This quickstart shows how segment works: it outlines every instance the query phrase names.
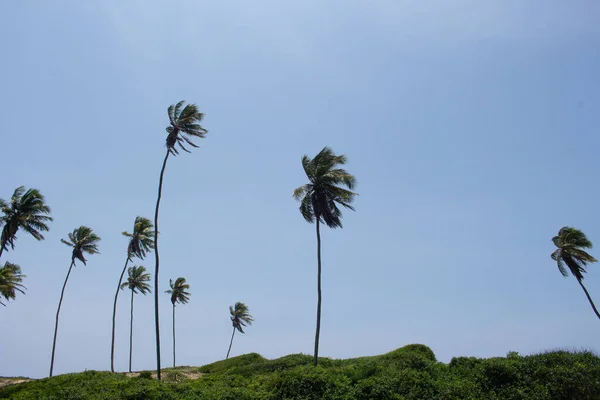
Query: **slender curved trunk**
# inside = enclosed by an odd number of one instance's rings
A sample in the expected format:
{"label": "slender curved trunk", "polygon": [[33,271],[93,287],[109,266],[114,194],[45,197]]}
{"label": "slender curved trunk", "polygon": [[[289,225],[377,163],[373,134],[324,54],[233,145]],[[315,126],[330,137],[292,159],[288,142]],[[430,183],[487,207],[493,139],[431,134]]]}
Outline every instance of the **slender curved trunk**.
{"label": "slender curved trunk", "polygon": [[131,302],[130,321],[130,325],[129,356],[129,371],[131,374],[132,370],[132,342],[133,320],[134,312],[133,314],[134,304],[134,292],[132,288],[131,298]]}
{"label": "slender curved trunk", "polygon": [[64,293],[67,283],[69,277],[73,266],[75,265],[75,261],[73,257],[62,288],[61,294],[57,310],[56,317],[54,334],[52,351],[50,368],[49,377],[53,377],[53,371],[55,352],[56,343],[58,326],[59,319],[59,315],[63,299]]}
{"label": "slender curved trunk", "polygon": [[3,243],[0,247],[0,259],[4,250],[4,246]]}
{"label": "slender curved trunk", "polygon": [[316,222],[317,246],[318,270],[318,289],[317,314],[316,331],[315,338],[314,359],[313,363],[316,367],[318,363],[319,338],[320,336],[321,305],[322,300],[321,287],[321,249],[320,226],[319,218],[317,215]]}
{"label": "slender curved trunk", "polygon": [[176,364],[176,340],[175,335],[176,337],[175,324],[175,304],[173,304],[173,368],[175,368]]}
{"label": "slender curved trunk", "polygon": [[115,372],[114,369],[114,359],[115,337],[116,315],[117,305],[117,301],[120,290],[121,283],[126,270],[130,259],[129,254],[126,261],[126,262],[119,279],[115,296],[113,309],[112,324],[111,352],[111,372]]}
{"label": "slender curved trunk", "polygon": [[229,348],[227,354],[226,359],[228,359],[232,345],[233,340],[236,329],[234,325],[233,330],[233,332],[231,338]]}
{"label": "slender curved trunk", "polygon": [[578,279],[578,281],[580,285],[584,291],[591,306],[597,317],[600,319],[600,314],[592,300],[587,290],[583,284],[581,280]]}
{"label": "slender curved trunk", "polygon": [[159,231],[158,222],[160,202],[162,194],[162,187],[165,169],[170,152],[168,148],[165,156],[160,174],[158,191],[154,222],[154,243],[155,265],[154,283],[155,313],[156,350],[157,356],[157,379],[161,380],[160,339],[159,308],[159,291],[158,287],[159,277],[159,261],[160,263],[158,248],[158,237]]}

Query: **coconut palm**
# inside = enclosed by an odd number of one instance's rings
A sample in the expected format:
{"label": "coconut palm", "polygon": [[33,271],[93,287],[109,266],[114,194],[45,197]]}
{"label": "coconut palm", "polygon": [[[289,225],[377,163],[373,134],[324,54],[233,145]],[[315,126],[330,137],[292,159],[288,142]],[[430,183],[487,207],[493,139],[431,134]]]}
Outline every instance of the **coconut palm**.
{"label": "coconut palm", "polygon": [[133,320],[134,294],[137,293],[145,294],[151,291],[150,285],[146,282],[150,281],[150,274],[146,273],[146,269],[142,266],[133,266],[128,269],[128,280],[120,286],[121,290],[127,288],[131,290],[131,300],[130,323],[130,336],[129,367],[129,372],[132,372],[132,340]]}
{"label": "coconut palm", "polygon": [[175,309],[176,303],[186,304],[189,300],[190,293],[186,291],[191,287],[186,283],[186,279],[182,277],[178,277],[174,283],[171,279],[169,283],[170,287],[165,293],[171,294],[171,300],[173,308],[173,367],[177,366],[176,365],[176,342],[175,319]]}
{"label": "coconut palm", "polygon": [[179,148],[189,153],[185,145],[191,146],[195,148],[199,147],[192,140],[196,138],[204,138],[208,131],[199,124],[205,115],[200,112],[195,104],[189,104],[183,107],[185,101],[181,101],[174,106],[172,104],[168,109],[168,113],[170,124],[166,129],[167,133],[166,144],[167,149],[160,173],[157,199],[154,220],[155,232],[154,236],[155,248],[155,276],[154,287],[155,313],[156,348],[157,360],[157,379],[161,380],[160,343],[159,302],[158,296],[159,266],[160,261],[158,249],[158,220],[164,174],[169,154],[175,156],[179,154]]}
{"label": "coconut palm", "polygon": [[41,232],[49,230],[47,222],[54,220],[49,216],[51,209],[45,203],[45,197],[36,189],[31,189],[25,190],[24,186],[19,186],[14,192],[9,202],[0,198],[0,209],[4,215],[0,219],[0,226],[3,226],[0,238],[0,257],[4,250],[8,250],[8,245],[13,250],[17,232],[20,228],[30,234],[37,240],[43,240],[44,236]]}
{"label": "coconut palm", "polygon": [[61,291],[61,294],[57,310],[52,351],[49,377],[52,377],[56,344],[59,316],[65,290],[71,271],[77,260],[81,261],[85,266],[87,261],[84,257],[84,252],[91,255],[99,253],[98,248],[98,243],[101,239],[93,232],[91,228],[85,226],[81,226],[68,235],[69,240],[61,239],[61,242],[72,248],[71,263]]}
{"label": "coconut palm", "polygon": [[[314,366],[318,364],[318,358],[322,296],[321,295],[321,249],[320,224],[324,223],[331,228],[343,227],[341,221],[342,214],[337,204],[354,211],[352,203],[357,193],[351,191],[356,183],[355,177],[337,166],[346,164],[347,160],[344,155],[336,155],[329,147],[325,147],[312,159],[305,154],[302,159],[302,166],[310,182],[294,190],[293,197],[300,202],[300,211],[305,220],[310,223],[316,222],[317,248],[318,271],[317,278],[317,315],[314,354]],[[346,186],[349,190],[343,188],[338,185]]]}
{"label": "coconut palm", "polygon": [[[27,288],[22,283],[22,281],[26,276],[21,273],[21,269],[18,265],[8,262],[6,262],[4,266],[0,268],[0,299],[4,298],[6,300],[12,300],[16,298],[16,291],[25,294],[24,290]],[[0,305],[5,305],[1,300]]]}
{"label": "coconut palm", "polygon": [[130,261],[135,257],[142,259],[153,249],[154,245],[153,235],[154,237],[153,224],[149,219],[137,216],[134,223],[133,233],[122,232],[123,235],[129,238],[127,250],[127,256],[125,264],[120,276],[115,296],[113,308],[112,327],[111,352],[111,371],[114,372],[114,358],[115,336],[117,301],[123,277]]}
{"label": "coconut palm", "polygon": [[248,325],[252,325],[254,319],[250,313],[248,307],[244,303],[240,302],[236,302],[234,306],[229,306],[230,316],[231,322],[232,320],[233,330],[227,354],[226,359],[228,359],[232,345],[233,340],[236,330],[237,330],[243,334],[244,333],[243,327],[246,327]]}
{"label": "coconut palm", "polygon": [[566,226],[561,228],[557,236],[553,237],[552,240],[557,249],[551,254],[551,258],[557,262],[558,268],[562,275],[566,277],[569,276],[569,272],[574,276],[585,293],[590,304],[597,317],[600,319],[600,315],[587,290],[583,283],[584,276],[587,264],[598,261],[594,257],[587,253],[584,249],[589,249],[593,246],[591,242],[582,231],[571,227]]}

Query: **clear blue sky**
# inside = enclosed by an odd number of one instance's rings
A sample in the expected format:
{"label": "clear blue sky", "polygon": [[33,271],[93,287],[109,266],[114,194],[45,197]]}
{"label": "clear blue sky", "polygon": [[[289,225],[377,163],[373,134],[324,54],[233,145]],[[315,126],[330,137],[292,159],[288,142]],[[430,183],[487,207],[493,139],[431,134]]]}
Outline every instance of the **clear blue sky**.
{"label": "clear blue sky", "polygon": [[[193,293],[189,304],[178,307],[178,364],[200,365],[224,358],[231,332],[227,306],[239,300],[248,303],[256,324],[234,340],[232,355],[255,351],[269,358],[313,350],[316,300],[316,249],[314,227],[301,218],[291,192],[306,181],[299,161],[303,154],[314,155],[326,144],[349,158],[348,168],[358,179],[356,211],[344,213],[344,229],[323,232],[323,312],[321,355],[342,358],[383,353],[410,343],[425,343],[446,363],[452,356],[502,356],[511,350],[528,353],[560,347],[600,349],[600,325],[575,279],[562,277],[551,259],[551,239],[564,224],[578,227],[600,244],[598,159],[600,115],[600,3],[593,1],[552,2],[542,1],[315,1],[50,1],[24,1],[0,3],[2,162],[0,197],[8,198],[19,184],[41,189],[56,218],[43,243],[20,232],[16,249],[2,258],[20,264],[27,275],[27,293],[0,311],[0,375],[44,376],[48,373],[55,312],[71,251],[58,241],[79,225],[90,225],[102,238],[99,254],[74,270],[65,293],[54,373],[109,369],[111,302],[126,255],[126,239],[119,234],[131,228],[136,215],[152,217],[164,144],[168,106],[182,99],[199,104],[209,133],[199,149],[168,161],[161,214],[161,292],[167,289],[169,278],[186,277]],[[155,368],[152,296],[136,297],[134,369]],[[116,367],[125,371],[128,357],[128,296],[119,298]],[[171,306],[168,295],[161,293],[163,365],[171,363]],[[585,281],[592,296],[600,303],[600,265],[592,265]],[[141,265],[155,267],[151,256]]]}

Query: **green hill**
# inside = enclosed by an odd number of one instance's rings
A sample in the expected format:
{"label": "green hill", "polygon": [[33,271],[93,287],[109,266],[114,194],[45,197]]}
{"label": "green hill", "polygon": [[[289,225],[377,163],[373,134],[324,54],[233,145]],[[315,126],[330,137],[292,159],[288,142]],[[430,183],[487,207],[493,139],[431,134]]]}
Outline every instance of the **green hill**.
{"label": "green hill", "polygon": [[299,354],[268,360],[255,353],[240,356],[200,367],[184,367],[164,370],[163,382],[153,379],[150,370],[133,377],[120,373],[89,371],[11,385],[0,389],[0,398],[73,400],[80,399],[153,399],[170,400],[213,399],[234,400],[257,399],[271,400],[280,399],[373,399],[418,400],[428,399],[443,400],[474,399],[496,400],[573,400],[600,399],[600,357],[590,352],[553,351],[535,355],[523,356],[511,352],[505,357],[482,359],[471,357],[456,357],[448,364],[438,362],[433,352],[425,345],[413,344],[382,355],[342,360],[320,359],[320,365],[314,369],[311,356]]}

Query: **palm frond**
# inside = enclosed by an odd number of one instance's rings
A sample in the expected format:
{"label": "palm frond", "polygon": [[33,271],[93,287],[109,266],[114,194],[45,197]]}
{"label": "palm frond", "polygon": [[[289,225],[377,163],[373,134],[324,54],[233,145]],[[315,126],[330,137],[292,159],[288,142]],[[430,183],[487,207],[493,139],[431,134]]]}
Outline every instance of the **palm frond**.
{"label": "palm frond", "polygon": [[[312,159],[305,154],[301,160],[304,171],[310,183],[299,187],[294,190],[293,197],[300,202],[299,210],[306,221],[312,223],[317,219],[331,228],[342,227],[342,214],[337,204],[354,211],[352,203],[358,194],[352,191],[356,184],[355,177],[343,169],[337,167],[347,163],[347,158],[343,155],[336,155],[331,148],[326,146]],[[339,186],[346,186],[348,190]]]}
{"label": "palm frond", "polygon": [[191,287],[186,283],[186,279],[182,277],[178,277],[174,282],[170,279],[169,285],[171,289],[167,290],[166,293],[171,294],[171,301],[174,306],[176,303],[187,304],[192,293],[186,291]]}
{"label": "palm frond", "polygon": [[199,124],[204,118],[204,114],[199,112],[196,104],[188,104],[182,109],[184,101],[180,101],[176,106],[170,106],[168,109],[170,124],[166,129],[168,135],[166,141],[166,145],[170,153],[175,156],[179,154],[179,149],[189,153],[190,151],[184,146],[187,145],[197,148],[200,147],[192,141],[192,138],[204,138],[208,131]]}
{"label": "palm frond", "polygon": [[94,233],[92,229],[86,226],[81,226],[68,234],[69,240],[61,239],[61,242],[73,248],[72,253],[72,261],[78,259],[86,265],[86,260],[83,254],[84,252],[91,255],[99,253],[98,246],[98,242],[102,239]]}
{"label": "palm frond", "polygon": [[[22,283],[23,279],[27,276],[21,273],[21,269],[18,265],[8,262],[6,262],[4,266],[0,268],[0,299],[4,298],[6,300],[15,300],[17,291],[18,292],[25,294],[26,287]],[[1,300],[0,305],[5,305]]]}

